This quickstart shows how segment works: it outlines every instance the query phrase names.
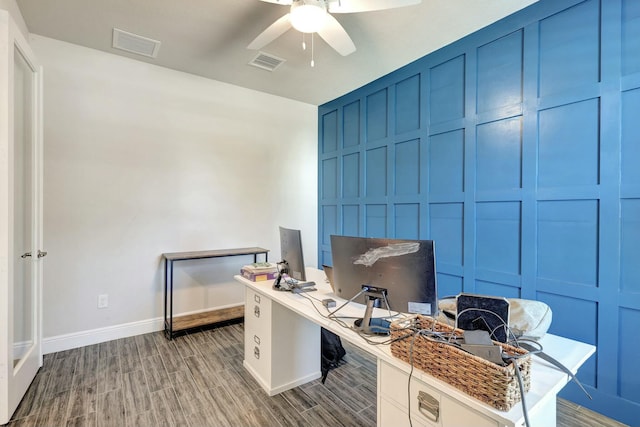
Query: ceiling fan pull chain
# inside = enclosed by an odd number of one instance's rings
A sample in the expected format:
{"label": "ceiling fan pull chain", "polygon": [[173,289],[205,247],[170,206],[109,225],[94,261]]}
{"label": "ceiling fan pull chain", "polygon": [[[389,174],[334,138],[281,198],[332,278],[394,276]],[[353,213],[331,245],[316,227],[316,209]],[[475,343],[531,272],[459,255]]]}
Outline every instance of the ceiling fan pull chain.
{"label": "ceiling fan pull chain", "polygon": [[311,54],[312,52],[311,59],[311,67],[313,67],[315,66],[314,59],[314,33],[312,33],[311,36]]}
{"label": "ceiling fan pull chain", "polygon": [[305,33],[301,33],[302,35],[302,49],[305,50],[306,50],[306,43],[305,39],[306,39]]}

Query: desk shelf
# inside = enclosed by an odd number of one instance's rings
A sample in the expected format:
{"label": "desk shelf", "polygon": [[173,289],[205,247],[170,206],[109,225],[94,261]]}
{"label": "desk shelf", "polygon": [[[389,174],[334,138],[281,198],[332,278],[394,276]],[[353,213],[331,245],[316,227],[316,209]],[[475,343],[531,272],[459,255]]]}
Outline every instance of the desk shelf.
{"label": "desk shelf", "polygon": [[173,264],[177,261],[253,255],[253,262],[257,262],[258,255],[264,255],[265,263],[268,259],[268,249],[257,247],[250,247],[248,248],[240,248],[217,250],[195,251],[167,253],[162,254],[165,264],[164,310],[164,332],[167,339],[171,340],[175,335],[178,332],[202,326],[243,318],[244,314],[244,305],[233,307],[213,310],[182,316],[173,317]]}

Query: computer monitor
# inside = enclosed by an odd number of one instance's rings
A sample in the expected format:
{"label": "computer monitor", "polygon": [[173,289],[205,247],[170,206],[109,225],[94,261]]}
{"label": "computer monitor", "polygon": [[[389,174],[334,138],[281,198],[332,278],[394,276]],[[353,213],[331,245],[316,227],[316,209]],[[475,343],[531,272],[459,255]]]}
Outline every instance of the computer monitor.
{"label": "computer monitor", "polygon": [[288,276],[301,282],[305,282],[306,280],[305,268],[302,245],[301,234],[300,230],[290,229],[282,227],[279,227],[280,234],[281,258]]}
{"label": "computer monitor", "polygon": [[372,287],[377,291],[384,288],[390,309],[397,312],[412,313],[435,316],[438,310],[435,259],[435,243],[431,240],[415,240],[355,237],[331,235],[331,246],[334,289],[336,295],[347,300],[351,299],[363,292],[363,285]]}

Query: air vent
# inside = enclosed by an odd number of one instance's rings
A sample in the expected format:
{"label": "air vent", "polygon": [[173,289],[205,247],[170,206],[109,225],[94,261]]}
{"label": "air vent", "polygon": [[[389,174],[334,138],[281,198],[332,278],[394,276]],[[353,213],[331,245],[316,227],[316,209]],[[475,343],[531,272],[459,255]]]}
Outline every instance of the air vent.
{"label": "air vent", "polygon": [[115,28],[113,30],[113,46],[114,48],[149,57],[156,58],[160,47],[160,41],[155,40],[134,34]]}
{"label": "air vent", "polygon": [[257,56],[250,61],[248,64],[268,71],[273,71],[286,61],[285,60],[276,56],[262,52],[259,52]]}

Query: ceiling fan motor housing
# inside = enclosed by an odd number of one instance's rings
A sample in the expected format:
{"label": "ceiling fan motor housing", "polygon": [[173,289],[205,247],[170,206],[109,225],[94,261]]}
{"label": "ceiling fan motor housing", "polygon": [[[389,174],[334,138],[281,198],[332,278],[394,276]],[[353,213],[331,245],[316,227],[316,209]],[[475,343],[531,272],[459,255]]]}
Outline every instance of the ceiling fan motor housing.
{"label": "ceiling fan motor housing", "polygon": [[298,31],[306,33],[311,33],[318,32],[325,24],[327,13],[327,8],[325,0],[294,0],[291,6],[290,17],[292,26]]}

